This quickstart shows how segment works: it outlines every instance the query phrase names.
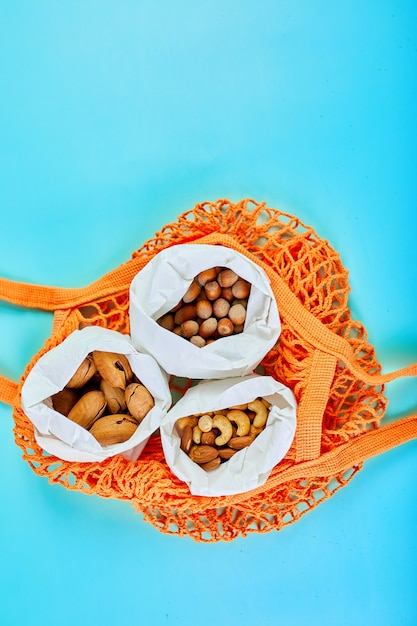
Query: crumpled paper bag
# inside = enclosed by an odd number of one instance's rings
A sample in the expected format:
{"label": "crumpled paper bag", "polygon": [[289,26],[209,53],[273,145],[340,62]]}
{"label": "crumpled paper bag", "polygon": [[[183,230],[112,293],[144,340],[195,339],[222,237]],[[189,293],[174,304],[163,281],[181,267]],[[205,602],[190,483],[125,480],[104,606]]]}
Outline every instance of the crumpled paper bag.
{"label": "crumpled paper bag", "polygon": [[[271,377],[253,374],[245,377],[237,377],[230,379],[204,381],[189,389],[167,414],[160,427],[161,439],[166,461],[172,472],[189,486],[191,494],[198,496],[216,496],[231,495],[246,492],[264,484],[273,468],[286,454],[290,447],[294,437],[296,428],[296,400],[291,390]],[[239,451],[230,459],[215,469],[208,472],[192,461],[180,447],[180,439],[175,426],[176,422],[180,417],[228,408],[235,405],[247,403],[258,397],[265,397],[272,405],[266,427],[255,439],[251,445]]]}
{"label": "crumpled paper bag", "polygon": [[[251,373],[277,341],[281,328],[277,306],[267,275],[260,267],[235,250],[219,245],[193,244],[180,244],[160,252],[133,278],[130,288],[130,330],[133,344],[139,350],[151,354],[168,374],[195,379],[215,379],[245,375]],[[197,274],[214,266],[223,266],[233,270],[252,285],[247,310],[246,322],[242,333],[220,338],[200,349],[183,338],[162,327],[155,321],[169,311],[178,303]]]}
{"label": "crumpled paper bag", "polygon": [[[49,453],[66,461],[89,462],[101,461],[117,454],[121,454],[130,460],[136,460],[140,455],[150,435],[157,430],[171,403],[171,397],[166,374],[150,355],[140,353],[132,346],[129,336],[107,329],[94,326],[75,331],[60,344],[43,355],[36,363],[28,375],[22,388],[22,408],[35,427],[35,438],[40,447]],[[133,371],[154,397],[155,405],[142,421],[130,439],[125,442],[104,447],[86,430],[51,407],[53,403],[48,399],[63,388],[84,358],[93,350],[108,351],[126,355]]]}

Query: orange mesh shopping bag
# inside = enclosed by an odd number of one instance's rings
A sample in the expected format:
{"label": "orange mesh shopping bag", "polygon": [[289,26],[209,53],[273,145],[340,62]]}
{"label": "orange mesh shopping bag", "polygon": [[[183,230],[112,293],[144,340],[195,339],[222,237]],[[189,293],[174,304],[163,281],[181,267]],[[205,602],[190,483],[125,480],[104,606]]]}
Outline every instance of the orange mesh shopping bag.
{"label": "orange mesh shopping bag", "polygon": [[[130,260],[84,289],[68,289],[31,285],[0,279],[0,298],[14,304],[54,312],[53,332],[40,352],[32,358],[18,384],[0,377],[0,399],[13,407],[15,441],[22,449],[23,457],[38,475],[67,488],[105,497],[129,500],[142,517],[161,531],[208,541],[229,540],[255,532],[279,530],[316,506],[349,482],[366,459],[417,437],[417,414],[380,427],[388,403],[384,395],[384,384],[399,377],[417,375],[417,363],[388,374],[383,374],[362,324],[351,319],[348,303],[348,274],[338,255],[329,244],[295,217],[250,200],[234,203],[221,200],[199,204],[165,227],[133,254]],[[278,341],[261,362],[262,373],[272,376],[292,389],[298,403],[296,437],[285,458],[275,466],[265,484],[244,494],[216,497],[191,496],[187,486],[172,474],[166,464],[158,431],[150,438],[140,458],[133,462],[117,455],[99,463],[79,463],[63,461],[44,452],[36,443],[33,427],[20,406],[20,390],[31,368],[44,353],[59,344],[74,330],[93,324],[129,334],[129,286],[134,276],[160,251],[180,243],[220,244],[234,249],[260,265],[268,275],[281,317],[282,330]],[[171,377],[170,385],[174,401],[190,387],[193,381]]]}

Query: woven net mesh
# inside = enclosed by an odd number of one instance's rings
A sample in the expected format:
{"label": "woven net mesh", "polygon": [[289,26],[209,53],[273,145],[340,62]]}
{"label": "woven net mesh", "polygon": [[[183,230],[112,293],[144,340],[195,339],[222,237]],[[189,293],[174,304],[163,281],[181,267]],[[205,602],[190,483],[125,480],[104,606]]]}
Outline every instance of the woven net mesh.
{"label": "woven net mesh", "polygon": [[[38,474],[69,489],[108,498],[128,500],[144,519],[163,532],[192,537],[196,541],[230,540],[253,532],[262,533],[278,530],[295,521],[346,485],[360,468],[359,464],[335,475],[292,480],[274,485],[274,477],[296,463],[295,443],[261,488],[241,495],[222,497],[193,497],[185,484],[175,477],[166,464],[158,431],[150,438],[140,458],[134,462],[116,456],[99,463],[82,463],[66,462],[44,452],[36,443],[32,425],[18,405],[14,410],[16,441],[23,451],[23,457]],[[380,368],[363,326],[352,319],[348,303],[349,288],[348,275],[338,255],[329,244],[295,217],[251,200],[236,203],[221,200],[199,204],[166,226],[131,256],[149,260],[162,250],[171,246],[195,241],[211,233],[226,233],[280,275],[305,308],[333,332],[342,336],[350,343],[359,365],[368,373],[378,373]],[[383,386],[371,386],[357,379],[339,361],[336,368],[322,422],[321,449],[322,454],[378,425],[385,412],[386,402]],[[129,334],[129,291],[125,290],[102,299],[84,303],[76,308],[60,311],[59,324],[43,348],[28,365],[20,383],[20,387],[35,361],[76,329],[96,325]],[[302,400],[314,348],[281,317],[282,331],[278,342],[261,363],[259,371],[275,378],[291,388],[298,402]],[[170,377],[173,404],[194,381]]]}

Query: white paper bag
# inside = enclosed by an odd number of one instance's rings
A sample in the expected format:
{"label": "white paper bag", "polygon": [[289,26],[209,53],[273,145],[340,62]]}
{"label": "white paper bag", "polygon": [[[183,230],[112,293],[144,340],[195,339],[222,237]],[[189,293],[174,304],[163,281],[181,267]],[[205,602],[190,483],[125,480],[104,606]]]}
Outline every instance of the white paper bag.
{"label": "white paper bag", "polygon": [[[106,458],[120,453],[130,460],[136,460],[141,453],[149,437],[159,426],[171,403],[171,397],[166,374],[151,356],[139,353],[133,346],[129,337],[115,331],[98,327],[86,327],[71,334],[60,344],[43,355],[36,363],[28,375],[22,388],[22,408],[35,427],[35,438],[40,447],[63,460],[83,462],[101,461]],[[85,357],[94,350],[108,351],[126,355],[133,371],[154,398],[155,404],[139,425],[130,439],[125,442],[104,447],[85,429],[52,408],[50,397],[64,387]]]}
{"label": "white paper bag", "polygon": [[[160,252],[133,279],[130,289],[130,314],[132,342],[137,349],[151,354],[169,374],[196,379],[211,379],[245,375],[251,373],[277,341],[281,328],[277,305],[267,276],[261,268],[239,253],[224,246],[197,244],[180,244]],[[183,338],[161,327],[156,321],[178,303],[197,274],[216,265],[229,268],[251,283],[251,290],[243,333],[220,338],[202,348],[197,347]]]}
{"label": "white paper bag", "polygon": [[[162,443],[167,463],[174,474],[188,484],[191,494],[199,496],[219,496],[243,493],[264,484],[273,468],[285,455],[291,446],[296,431],[296,400],[291,390],[271,377],[254,375],[214,381],[204,381],[189,389],[165,417],[160,429]],[[212,471],[206,471],[193,461],[189,457],[180,447],[180,439],[175,424],[178,419],[185,416],[223,409],[236,405],[248,403],[258,397],[264,397],[272,404],[265,429],[257,436],[251,445],[239,451],[227,461]]]}

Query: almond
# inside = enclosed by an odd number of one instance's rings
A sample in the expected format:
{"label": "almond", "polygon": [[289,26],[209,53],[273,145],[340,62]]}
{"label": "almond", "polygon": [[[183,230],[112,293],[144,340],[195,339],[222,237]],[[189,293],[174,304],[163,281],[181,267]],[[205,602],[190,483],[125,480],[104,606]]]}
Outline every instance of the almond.
{"label": "almond", "polygon": [[204,464],[210,462],[218,456],[218,451],[215,447],[207,445],[199,445],[191,449],[190,454],[190,459],[199,464]]}
{"label": "almond", "polygon": [[222,459],[226,460],[230,459],[233,455],[237,453],[238,450],[230,448],[231,447],[227,447],[219,449],[219,457]]}
{"label": "almond", "polygon": [[200,464],[200,467],[206,471],[211,471],[217,468],[221,463],[221,459],[219,456],[206,463]]}
{"label": "almond", "polygon": [[255,435],[245,435],[247,436],[238,437],[238,436],[234,437],[229,440],[228,445],[231,448],[235,450],[240,450],[248,446],[254,441],[255,437]]}
{"label": "almond", "polygon": [[218,434],[218,430],[212,430],[208,432],[202,432],[201,437],[201,444],[205,444],[207,445],[214,446],[215,444],[215,440]]}
{"label": "almond", "polygon": [[180,442],[180,448],[188,455],[190,451],[193,443],[193,431],[192,426],[188,425],[183,429]]}

